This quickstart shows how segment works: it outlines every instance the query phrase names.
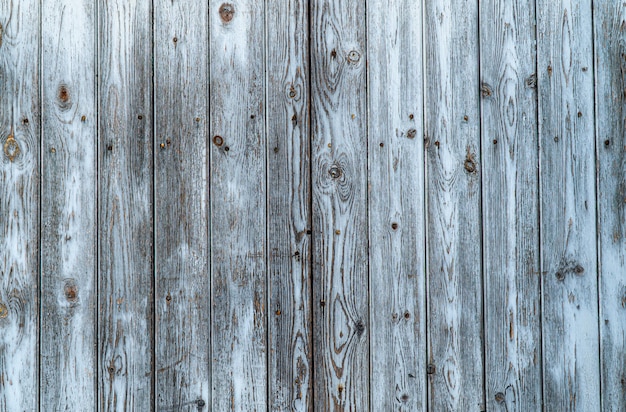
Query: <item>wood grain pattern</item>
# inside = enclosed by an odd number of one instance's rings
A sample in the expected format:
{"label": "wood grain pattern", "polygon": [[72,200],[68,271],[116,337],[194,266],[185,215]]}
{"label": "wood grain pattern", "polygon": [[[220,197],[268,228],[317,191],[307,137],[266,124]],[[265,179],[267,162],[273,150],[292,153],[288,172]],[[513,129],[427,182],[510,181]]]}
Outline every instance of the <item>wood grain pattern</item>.
{"label": "wood grain pattern", "polygon": [[315,408],[319,410],[367,410],[369,406],[369,330],[367,194],[367,156],[365,2],[360,0],[339,1],[317,0],[311,3],[311,108],[312,112],[311,137],[312,143],[313,249],[314,355],[315,371],[314,376]]}
{"label": "wood grain pattern", "polygon": [[483,371],[483,315],[481,245],[481,193],[479,84],[478,21],[478,2],[463,0],[430,0],[425,2],[425,109],[425,128],[428,147],[426,176],[427,188],[428,344],[429,408],[435,410],[484,410]]}
{"label": "wood grain pattern", "polygon": [[625,319],[626,303],[626,131],[625,127],[626,115],[626,23],[626,3],[607,0],[594,1],[595,60],[596,86],[596,135],[598,186],[597,192],[598,206],[598,240],[600,292],[601,366],[602,409],[608,411],[618,411],[626,408],[626,356],[626,323]]}
{"label": "wood grain pattern", "polygon": [[539,0],[537,4],[540,143],[541,236],[543,296],[542,306],[544,402],[548,410],[568,410],[591,411],[600,410],[597,265],[596,254],[596,216],[593,65],[591,1]]}
{"label": "wood grain pattern", "polygon": [[0,2],[0,277],[0,410],[13,411],[33,410],[37,409],[38,383],[39,262],[40,138],[39,62],[40,10],[39,1],[25,0],[18,2]]}
{"label": "wood grain pattern", "polygon": [[127,0],[102,0],[98,3],[99,31],[99,141],[99,273],[98,277],[99,315],[98,330],[99,410],[153,410],[154,391],[153,362],[153,233],[153,201],[152,68],[152,21],[145,18],[152,13],[150,3]]}
{"label": "wood grain pattern", "polygon": [[43,166],[42,177],[41,330],[41,410],[87,410],[96,405],[96,333],[97,317],[96,262],[97,132],[95,76],[96,41],[95,32],[97,26],[95,5],[88,1],[60,0],[42,0],[42,158]]}
{"label": "wood grain pattern", "polygon": [[371,359],[372,369],[370,386],[371,410],[379,411],[402,410],[426,410],[426,342],[424,200],[423,92],[422,59],[422,7],[420,3],[409,0],[394,3],[380,0],[368,1],[367,11],[368,83],[369,211],[369,251],[371,300],[370,309]]}
{"label": "wood grain pattern", "polygon": [[213,316],[211,323],[212,327],[213,409],[217,411],[236,410],[265,410],[267,406],[267,237],[266,216],[267,206],[265,116],[265,82],[264,3],[253,0],[240,0],[230,3],[212,0],[210,4],[210,50],[211,68],[210,77],[211,127],[210,158],[212,254],[211,259]]}
{"label": "wood grain pattern", "polygon": [[481,94],[482,100],[481,136],[483,183],[483,221],[484,241],[483,248],[485,291],[485,365],[487,410],[525,411],[540,410],[542,404],[540,311],[541,307],[539,262],[538,203],[539,196],[536,74],[535,11],[533,2],[488,0],[480,3]]}
{"label": "wood grain pattern", "polygon": [[209,267],[207,155],[208,73],[208,12],[206,2],[173,2],[169,0],[156,0],[154,4],[154,38],[155,188],[155,238],[156,378],[156,407],[160,410],[187,411],[208,410],[211,397],[210,386],[210,290]]}
{"label": "wood grain pattern", "polygon": [[269,411],[313,411],[312,380],[313,368],[312,361],[311,310],[311,228],[310,203],[311,197],[309,115],[309,69],[308,2],[301,0],[275,0],[266,3],[266,33],[267,111],[266,115],[268,203],[267,208],[269,313],[268,331],[269,341],[268,363]]}

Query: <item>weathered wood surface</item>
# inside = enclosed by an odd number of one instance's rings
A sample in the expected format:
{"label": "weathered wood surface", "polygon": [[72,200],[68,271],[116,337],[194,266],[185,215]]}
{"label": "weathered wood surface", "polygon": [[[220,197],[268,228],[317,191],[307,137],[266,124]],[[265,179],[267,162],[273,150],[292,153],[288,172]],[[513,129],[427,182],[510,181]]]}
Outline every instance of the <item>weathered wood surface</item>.
{"label": "weathered wood surface", "polygon": [[152,39],[152,23],[144,17],[151,14],[150,3],[130,0],[102,0],[98,3],[99,61],[99,144],[98,149],[99,175],[99,257],[98,296],[99,300],[98,345],[99,409],[109,411],[138,410],[148,411],[152,408],[154,393],[153,358],[154,315],[153,308],[153,183],[152,47],[143,43]]}
{"label": "weathered wood surface", "polygon": [[544,398],[550,410],[570,410],[589,411],[600,410],[600,369],[599,364],[596,232],[596,175],[594,133],[594,90],[591,1],[537,0],[540,173],[540,242],[542,266],[542,317]]}
{"label": "weathered wood surface", "polygon": [[365,2],[361,0],[338,1],[316,0],[311,3],[310,39],[311,43],[311,111],[313,223],[313,295],[314,313],[313,332],[316,340],[314,348],[314,391],[316,410],[367,410],[369,406],[369,334],[368,241],[367,200],[367,142]]}
{"label": "weathered wood surface", "polygon": [[208,74],[208,12],[206,2],[173,2],[169,0],[156,0],[154,4],[154,158],[155,178],[154,197],[156,338],[155,336],[156,407],[160,410],[188,411],[207,410],[211,399],[210,382],[210,316],[207,154]]}
{"label": "weathered wood surface", "polygon": [[422,70],[422,4],[409,0],[393,3],[375,0],[367,3],[367,34],[368,60],[373,63],[368,65],[368,77],[369,219],[370,303],[371,369],[371,411],[426,410],[426,341],[424,199],[423,93]]}
{"label": "weathered wood surface", "polygon": [[211,213],[212,336],[211,359],[213,374],[213,410],[265,410],[268,404],[267,361],[267,240],[266,211],[267,203],[265,93],[264,3],[253,0],[241,0],[231,4],[212,0],[209,7],[210,25],[210,139],[209,143],[210,159]]}
{"label": "weathered wood surface", "polygon": [[626,410],[625,381],[626,232],[625,5],[607,0],[429,0],[421,1],[345,0],[247,0],[202,2],[109,0],[0,0],[0,353],[0,410],[357,410],[581,410]]}
{"label": "weathered wood surface", "polygon": [[96,273],[97,269],[97,173],[96,42],[96,6],[92,1],[56,0],[42,0],[41,25],[42,60],[41,64],[42,126],[41,259],[41,345],[40,349],[41,383],[40,410],[91,410],[96,404],[96,386],[98,369],[96,361],[97,313]]}
{"label": "weathered wood surface", "polygon": [[481,176],[479,82],[478,19],[478,2],[463,0],[430,0],[425,2],[425,91],[425,116],[426,163],[428,303],[427,323],[429,410],[484,410],[483,361],[483,305],[481,245]]}
{"label": "weathered wood surface", "polygon": [[485,313],[485,365],[487,410],[523,411],[540,410],[542,406],[540,294],[538,211],[538,153],[535,28],[535,8],[532,2],[488,0],[480,2],[481,99],[482,105],[481,131],[483,200],[483,249]]}
{"label": "weathered wood surface", "polygon": [[0,410],[36,410],[38,394],[39,268],[40,157],[40,130],[39,61],[40,10],[39,1],[27,0],[18,2],[0,2],[0,151],[0,238]]}
{"label": "weathered wood surface", "polygon": [[267,172],[268,286],[269,290],[268,325],[268,361],[269,411],[304,411],[313,410],[313,379],[311,319],[311,202],[309,116],[309,66],[308,3],[303,0],[274,0],[266,3],[266,7],[267,129]]}
{"label": "weathered wood surface", "polygon": [[602,402],[602,409],[608,411],[618,411],[626,408],[626,323],[625,319],[626,311],[626,135],[625,131],[626,109],[626,3],[603,0],[594,2],[596,97],[596,141],[598,176],[597,199],[600,306]]}

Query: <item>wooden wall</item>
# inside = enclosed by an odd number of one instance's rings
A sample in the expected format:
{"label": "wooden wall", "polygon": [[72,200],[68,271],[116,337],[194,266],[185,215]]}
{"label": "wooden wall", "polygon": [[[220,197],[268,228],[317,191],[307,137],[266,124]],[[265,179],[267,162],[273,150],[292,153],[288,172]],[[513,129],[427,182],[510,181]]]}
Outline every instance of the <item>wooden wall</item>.
{"label": "wooden wall", "polygon": [[0,411],[367,411],[626,411],[626,3],[610,0],[203,0],[0,0]]}

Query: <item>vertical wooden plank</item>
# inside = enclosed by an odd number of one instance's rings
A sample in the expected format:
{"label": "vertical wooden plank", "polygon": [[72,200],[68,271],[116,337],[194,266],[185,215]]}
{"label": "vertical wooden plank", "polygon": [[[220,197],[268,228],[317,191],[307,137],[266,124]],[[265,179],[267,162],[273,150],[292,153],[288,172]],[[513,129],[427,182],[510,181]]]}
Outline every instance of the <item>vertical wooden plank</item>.
{"label": "vertical wooden plank", "polygon": [[483,369],[483,318],[481,244],[481,209],[479,101],[478,1],[474,0],[427,0],[425,7],[425,125],[427,144],[427,188],[428,344],[429,408],[435,410],[484,410]]}
{"label": "vertical wooden plank", "polygon": [[153,334],[153,216],[152,197],[153,193],[152,76],[152,27],[150,3],[127,0],[101,0],[99,4],[99,96],[100,102],[99,131],[99,311],[98,361],[99,375],[99,410],[153,410]]}
{"label": "vertical wooden plank", "polygon": [[370,0],[367,5],[368,89],[369,205],[370,280],[371,290],[370,320],[372,374],[371,379],[371,410],[426,410],[426,342],[424,212],[423,84],[422,67],[422,6],[420,2],[405,0],[396,3],[380,0]]}
{"label": "vertical wooden plank", "polygon": [[591,1],[551,0],[537,0],[540,143],[541,236],[543,296],[542,307],[544,391],[544,404],[548,410],[572,410],[589,411],[600,410],[597,271],[596,248],[596,218],[593,67]]}
{"label": "vertical wooden plank", "polygon": [[603,410],[623,410],[626,406],[626,393],[625,389],[626,375],[626,324],[625,320],[626,309],[626,93],[626,3],[609,0],[594,1],[594,10],[596,94],[596,113],[598,168],[598,236],[600,304],[602,399]]}
{"label": "vertical wooden plank", "polygon": [[210,302],[209,297],[206,142],[207,132],[208,11],[206,2],[175,2],[168,0],[155,0],[154,5],[154,62],[155,164],[155,260],[156,294],[156,401],[157,409],[182,411],[193,410],[206,410],[210,397]]}
{"label": "vertical wooden plank", "polygon": [[38,380],[38,315],[39,267],[40,138],[39,64],[40,16],[39,1],[25,0],[18,2],[0,2],[0,146],[0,273],[0,410],[33,410],[37,408]]}
{"label": "vertical wooden plank", "polygon": [[313,410],[312,383],[311,255],[310,178],[309,105],[309,37],[308,2],[301,0],[272,0],[266,4],[266,13],[267,121],[268,241],[268,283],[270,300],[268,330],[269,342],[268,363],[269,409],[273,411],[302,411]]}
{"label": "vertical wooden plank", "polygon": [[485,356],[487,409],[528,411],[542,409],[541,356],[541,319],[539,262],[538,203],[539,196],[538,163],[535,22],[534,2],[511,0],[482,0],[480,4],[480,44],[482,113],[481,124],[483,187],[483,219],[484,241],[483,245],[485,290]]}
{"label": "vertical wooden plank", "polygon": [[43,130],[42,213],[41,370],[41,410],[70,410],[96,407],[96,292],[95,286],[96,256],[96,147],[95,62],[96,52],[94,31],[97,26],[95,5],[90,1],[58,0],[42,0],[42,118]]}
{"label": "vertical wooden plank", "polygon": [[366,53],[365,2],[361,0],[348,0],[340,2],[317,0],[311,3],[311,38],[312,156],[314,320],[315,408],[319,410],[369,410],[369,336],[367,182]]}
{"label": "vertical wooden plank", "polygon": [[211,259],[213,316],[212,326],[213,409],[217,411],[236,410],[263,410],[267,408],[267,316],[266,161],[265,110],[265,36],[264,3],[253,0],[241,0],[225,3],[213,0],[210,3],[210,53],[211,63],[210,78],[211,164],[210,171],[211,193]]}

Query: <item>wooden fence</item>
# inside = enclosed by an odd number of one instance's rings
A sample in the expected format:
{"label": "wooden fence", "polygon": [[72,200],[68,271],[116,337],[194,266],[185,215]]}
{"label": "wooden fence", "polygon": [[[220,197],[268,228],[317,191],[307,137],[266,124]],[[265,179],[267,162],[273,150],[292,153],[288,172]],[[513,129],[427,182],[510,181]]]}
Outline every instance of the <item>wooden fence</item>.
{"label": "wooden fence", "polygon": [[444,410],[459,411],[624,411],[626,401],[626,2],[610,0],[227,0],[0,0],[0,411],[207,411],[248,410],[339,411]]}

